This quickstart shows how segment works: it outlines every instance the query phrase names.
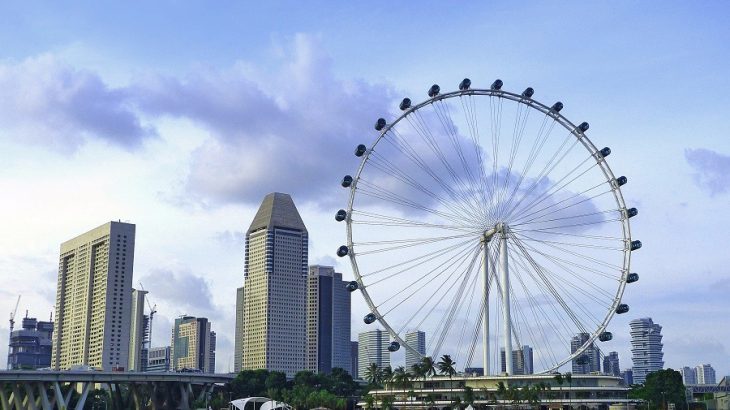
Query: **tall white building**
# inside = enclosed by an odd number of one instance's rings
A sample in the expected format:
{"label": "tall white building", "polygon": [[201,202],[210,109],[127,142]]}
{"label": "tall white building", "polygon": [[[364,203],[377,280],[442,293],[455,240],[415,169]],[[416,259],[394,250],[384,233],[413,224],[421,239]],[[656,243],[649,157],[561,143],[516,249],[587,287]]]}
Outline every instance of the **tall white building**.
{"label": "tall white building", "polygon": [[342,280],[342,274],[335,272],[333,267],[327,266],[314,265],[309,267],[307,286],[307,369],[317,373],[329,373],[335,367],[343,369],[349,372],[351,367],[351,347],[350,340],[351,306],[350,293],[346,288],[347,282]]}
{"label": "tall white building", "polygon": [[65,370],[77,365],[86,365],[105,370],[126,370],[129,360],[132,279],[134,258],[135,225],[121,222],[109,222],[61,244],[59,261],[53,338],[52,367],[57,370]]}
{"label": "tall white building", "polygon": [[687,366],[685,366],[679,370],[681,375],[682,375],[683,384],[686,385],[693,385],[697,384],[697,380],[695,368],[691,368]]}
{"label": "tall white building", "polygon": [[129,357],[128,370],[144,372],[146,369],[148,354],[147,344],[149,335],[149,316],[144,315],[145,299],[148,292],[143,290],[132,289],[131,298],[131,318],[129,348]]}
{"label": "tall white building", "polygon": [[641,318],[630,321],[631,336],[633,371],[633,380],[635,384],[642,384],[646,382],[646,377],[649,373],[663,369],[664,364],[663,359],[661,326],[654,323],[651,318]]}
{"label": "tall white building", "polygon": [[308,251],[308,235],[307,230],[290,196],[282,193],[271,193],[265,197],[246,234],[245,254],[244,311],[243,369],[266,369],[285,372],[288,377],[292,377],[299,371],[305,368],[306,342],[306,294]]}
{"label": "tall white building", "polygon": [[244,287],[237,288],[236,299],[236,309],[234,341],[234,372],[238,373],[242,370],[243,354],[244,324],[243,326],[244,314]]}
{"label": "tall white building", "polygon": [[366,370],[373,362],[381,369],[390,365],[390,353],[388,350],[390,343],[389,333],[381,330],[378,329],[364,332],[358,335],[358,376],[364,379],[366,376]]}
{"label": "tall white building", "polygon": [[405,342],[411,347],[417,351],[420,355],[413,354],[409,349],[405,349],[405,361],[406,369],[410,372],[414,364],[420,363],[421,357],[425,356],[426,345],[425,332],[416,330],[411,332],[406,333]]}
{"label": "tall white building", "polygon": [[702,364],[695,367],[695,369],[697,384],[708,385],[713,385],[717,384],[715,371],[710,364]]}

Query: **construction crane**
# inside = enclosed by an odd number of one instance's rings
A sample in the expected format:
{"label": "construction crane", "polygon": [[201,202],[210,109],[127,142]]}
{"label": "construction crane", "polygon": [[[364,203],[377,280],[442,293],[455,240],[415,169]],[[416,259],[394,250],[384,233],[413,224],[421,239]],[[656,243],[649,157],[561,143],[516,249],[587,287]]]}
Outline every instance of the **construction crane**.
{"label": "construction crane", "polygon": [[15,322],[15,316],[16,316],[19,305],[20,299],[21,299],[21,295],[19,295],[14,309],[11,313],[9,322],[10,324],[10,334],[13,331]]}
{"label": "construction crane", "polygon": [[[150,311],[149,315],[149,319],[148,326],[149,326],[148,333],[148,348],[152,348],[152,326],[154,314],[157,313],[157,304],[152,305],[149,298],[145,297],[145,300]],[[145,290],[142,283],[138,282],[141,290]]]}

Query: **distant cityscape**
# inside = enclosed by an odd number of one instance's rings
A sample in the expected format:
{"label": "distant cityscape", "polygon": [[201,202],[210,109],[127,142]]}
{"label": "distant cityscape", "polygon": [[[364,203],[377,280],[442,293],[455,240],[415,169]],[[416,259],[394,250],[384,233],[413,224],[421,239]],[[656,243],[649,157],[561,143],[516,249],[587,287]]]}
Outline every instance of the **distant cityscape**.
{"label": "distant cityscape", "polygon": [[[55,312],[46,322],[25,314],[19,330],[14,328],[16,310],[11,317],[7,368],[13,370],[51,369],[55,370],[86,369],[143,372],[216,372],[216,334],[208,318],[185,314],[175,319],[169,345],[153,347],[151,343],[152,324],[157,308],[149,301],[149,290],[133,288],[133,274],[136,225],[113,220],[60,244]],[[308,230],[289,194],[273,193],[265,197],[246,233],[243,285],[236,289],[234,336],[234,371],[261,369],[284,372],[289,379],[302,369],[324,374],[340,367],[361,380],[373,364],[379,368],[392,366],[393,343],[388,333],[378,328],[359,333],[356,341],[351,340],[351,289],[340,273],[330,266],[308,265]],[[648,374],[664,368],[661,326],[648,317],[630,321],[632,366],[621,370],[618,352],[603,353],[593,342],[571,361],[571,373],[578,375],[600,374],[620,377],[626,385],[645,383]],[[428,335],[416,328],[405,334],[405,341],[412,348],[405,351],[405,368],[412,369],[425,356]],[[684,385],[713,385],[717,383],[715,371],[709,363],[679,368]],[[514,375],[529,375],[534,373],[533,348],[523,345],[509,354]],[[592,336],[588,333],[578,333],[571,338],[571,354],[575,354]],[[462,372],[467,375],[484,375],[484,368],[468,367]],[[503,348],[500,353],[501,372],[507,372],[506,354]]]}

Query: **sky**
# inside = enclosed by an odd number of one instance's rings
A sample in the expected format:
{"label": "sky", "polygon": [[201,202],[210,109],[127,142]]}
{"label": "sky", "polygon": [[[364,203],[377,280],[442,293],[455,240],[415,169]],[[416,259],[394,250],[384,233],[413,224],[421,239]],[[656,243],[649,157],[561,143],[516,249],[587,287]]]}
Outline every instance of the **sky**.
{"label": "sky", "polygon": [[[607,349],[619,351],[622,369],[630,366],[628,321],[647,316],[663,326],[665,366],[676,368],[710,362],[720,376],[730,374],[730,333],[727,249],[730,242],[730,76],[730,28],[725,21],[730,9],[726,2],[528,2],[400,3],[377,1],[355,4],[323,2],[158,2],[3,3],[0,7],[0,225],[0,311],[11,313],[20,294],[19,314],[47,318],[54,306],[59,243],[113,219],[137,224],[134,283],[142,283],[158,310],[153,327],[153,345],[168,344],[172,320],[183,313],[209,317],[218,336],[217,369],[232,369],[235,289],[243,284],[244,234],[264,194],[275,191],[291,193],[310,232],[310,263],[333,264],[349,279],[352,268],[334,252],[345,240],[344,227],[333,220],[333,212],[346,204],[348,194],[337,184],[343,175],[356,170],[353,146],[374,141],[373,122],[379,117],[392,118],[402,97],[420,101],[434,82],[449,91],[465,77],[483,88],[499,77],[513,91],[533,86],[540,101],[563,100],[567,117],[591,123],[591,138],[612,148],[611,167],[630,178],[622,192],[628,203],[639,208],[641,216],[632,220],[632,235],[645,245],[632,259],[632,270],[642,276],[623,296],[631,311],[614,319],[609,326],[615,337]],[[353,294],[353,337],[366,326],[358,319],[368,312],[360,295]],[[7,322],[0,322],[0,335],[7,335]]]}

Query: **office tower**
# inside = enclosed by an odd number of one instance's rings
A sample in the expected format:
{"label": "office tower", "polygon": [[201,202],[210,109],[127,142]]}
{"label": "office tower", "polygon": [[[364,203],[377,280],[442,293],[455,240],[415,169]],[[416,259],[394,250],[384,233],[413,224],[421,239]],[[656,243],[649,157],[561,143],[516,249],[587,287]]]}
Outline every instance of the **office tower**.
{"label": "office tower", "polygon": [[350,376],[351,375],[353,379],[357,379],[360,377],[358,373],[358,341],[351,341],[350,344],[351,348],[350,352],[351,362]]}
{"label": "office tower", "polygon": [[698,384],[697,381],[696,372],[695,368],[692,368],[685,366],[679,370],[681,375],[682,375],[683,384],[686,385],[693,385]]}
{"label": "office tower", "polygon": [[346,288],[347,282],[342,280],[342,274],[335,272],[333,267],[314,265],[309,267],[309,275],[307,279],[307,365],[306,369],[318,373],[329,373],[335,367],[347,370],[351,368],[350,355],[350,307],[350,293]]}
{"label": "office tower", "polygon": [[620,377],[622,377],[625,385],[630,386],[634,384],[633,377],[633,373],[632,369],[627,369],[620,373]]}
{"label": "office tower", "polygon": [[131,311],[130,301],[132,285],[135,237],[135,225],[121,222],[109,222],[61,244],[60,251],[53,336],[52,367],[56,370],[65,370],[77,365],[85,365],[104,370],[124,370],[128,364]]}
{"label": "office tower", "polygon": [[[601,353],[599,348],[592,342],[583,352],[582,354],[572,360],[572,374],[588,374],[601,371]],[[591,336],[587,333],[579,333],[571,339],[571,354],[575,353],[578,349],[586,343]]]}
{"label": "office tower", "polygon": [[611,352],[606,356],[604,357],[603,364],[603,372],[606,374],[616,376],[620,376],[620,367],[618,353],[616,352]]}
{"label": "office tower", "polygon": [[649,373],[663,369],[664,364],[663,360],[661,326],[653,322],[651,318],[641,318],[630,321],[630,330],[632,350],[633,374],[634,383],[639,384],[645,383],[646,377]]}
{"label": "office tower", "polygon": [[236,297],[236,317],[234,339],[234,372],[238,373],[242,370],[243,350],[244,327],[243,323],[244,315],[244,287],[237,288]]}
{"label": "office tower", "polygon": [[[513,350],[511,356],[513,371],[513,375],[518,375],[533,374],[533,349],[528,345],[523,345],[522,349]],[[505,353],[503,347],[500,350],[500,364],[502,373],[506,373]],[[483,367],[482,372],[483,374]]]}
{"label": "office tower", "polygon": [[716,385],[716,376],[715,371],[710,364],[702,364],[695,367],[695,369],[697,384],[706,385]]}
{"label": "office tower", "polygon": [[26,316],[22,321],[22,328],[13,330],[10,336],[10,341],[8,353],[8,370],[32,370],[51,367],[52,335],[54,325],[52,321],[39,321],[35,318],[28,317],[26,312]]}
{"label": "office tower", "polygon": [[214,364],[211,368],[211,353],[216,348],[213,344],[215,336],[211,330],[211,325],[207,318],[198,318],[190,316],[182,316],[179,318],[175,319],[172,335],[171,352],[171,370],[176,371],[186,369],[200,370],[205,373],[211,373],[214,369]]}
{"label": "office tower", "polygon": [[288,377],[292,377],[299,371],[305,368],[306,342],[306,294],[308,251],[308,232],[290,196],[282,193],[271,193],[265,197],[246,234],[245,252],[244,317],[243,369],[266,369],[285,372]]}
{"label": "office tower", "polygon": [[148,354],[148,359],[147,372],[166,372],[171,370],[171,346],[165,346],[163,347],[150,347]]}
{"label": "office tower", "polygon": [[144,314],[145,298],[148,292],[143,290],[132,289],[131,298],[131,319],[129,349],[129,362],[127,368],[131,371],[146,371],[147,360],[148,356],[149,328],[149,316]]}
{"label": "office tower", "polygon": [[410,372],[414,364],[420,363],[421,359],[425,354],[426,345],[425,336],[425,332],[416,330],[412,332],[406,333],[405,342],[411,347],[416,350],[419,354],[412,353],[409,349],[405,349],[405,361],[406,369]]}
{"label": "office tower", "polygon": [[216,332],[212,331],[210,332],[209,355],[209,361],[207,373],[215,373],[216,350],[217,338]]}
{"label": "office tower", "polygon": [[390,338],[388,333],[384,331],[377,329],[375,330],[363,332],[358,335],[358,376],[363,379],[366,374],[366,370],[373,362],[381,369],[390,365],[390,352],[387,350],[390,343]]}

